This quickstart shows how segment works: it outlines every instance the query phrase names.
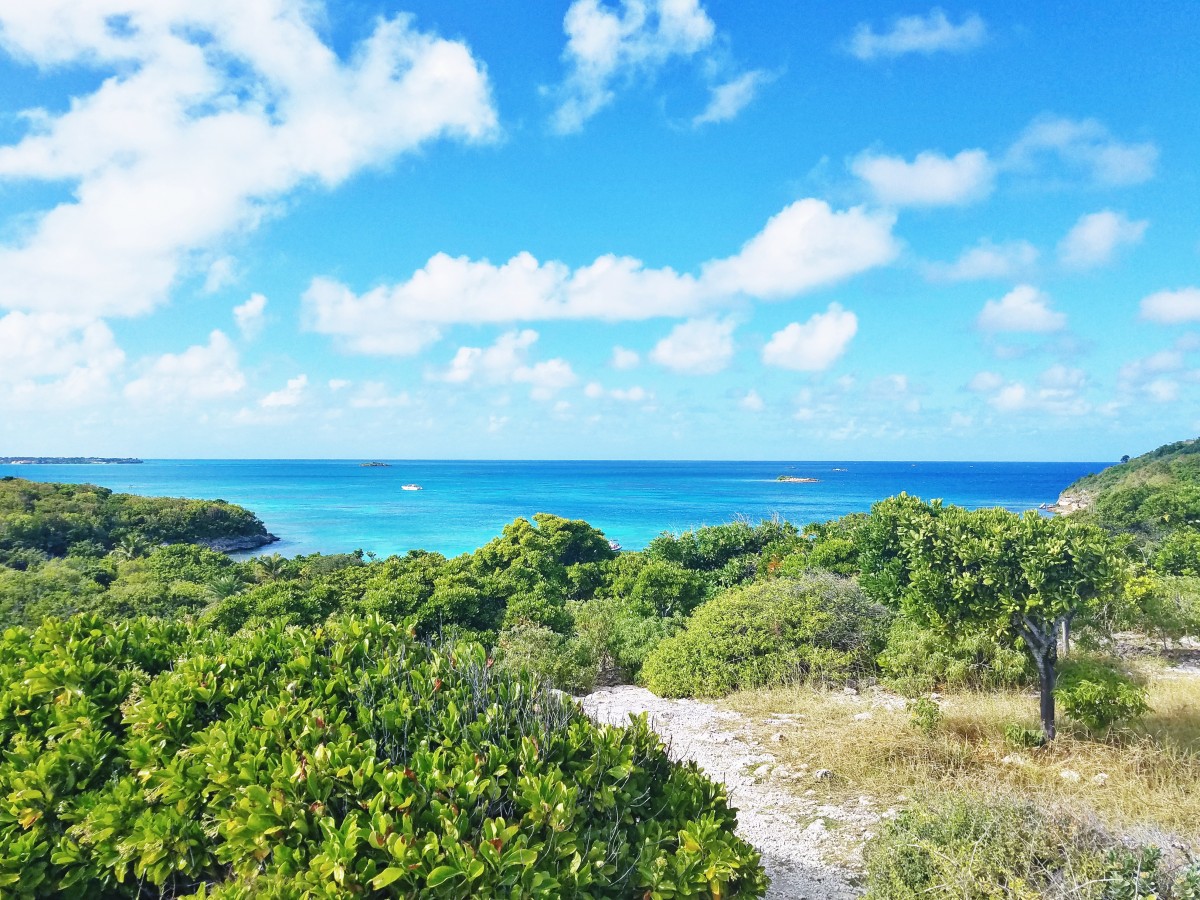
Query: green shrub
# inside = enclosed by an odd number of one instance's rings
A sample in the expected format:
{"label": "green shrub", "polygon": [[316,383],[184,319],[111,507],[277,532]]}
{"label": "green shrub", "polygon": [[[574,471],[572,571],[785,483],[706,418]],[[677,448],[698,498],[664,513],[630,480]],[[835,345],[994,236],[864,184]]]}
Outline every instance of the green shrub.
{"label": "green shrub", "polygon": [[1009,746],[1019,749],[1025,749],[1043,746],[1046,738],[1040,729],[1031,728],[1019,723],[1009,723],[1004,726],[1005,741]]}
{"label": "green shrub", "polygon": [[1128,849],[1104,833],[1064,816],[1046,813],[1029,803],[1014,801],[989,801],[959,796],[938,799],[906,810],[884,826],[879,835],[868,844],[865,854],[867,869],[867,900],[928,900],[935,897],[950,900],[1033,900],[1037,898],[1092,898],[1096,900],[1193,900],[1197,874],[1194,867],[1172,872],[1155,847]]}
{"label": "green shrub", "polygon": [[960,628],[952,636],[924,627],[907,616],[899,616],[892,624],[887,636],[887,644],[877,661],[892,686],[911,697],[944,687],[962,687],[985,690],[1021,686],[1037,680],[1027,655],[1013,647],[1002,644],[992,635],[980,629]]}
{"label": "green shrub", "polygon": [[661,696],[722,696],[735,690],[782,683],[798,678],[815,677],[837,679],[872,668],[873,657],[880,647],[888,614],[867,600],[854,581],[830,574],[813,572],[796,579],[776,579],[729,591],[700,606],[681,632],[662,641],[647,659],[642,672],[646,686]]}
{"label": "green shrub", "polygon": [[106,625],[94,617],[44,623],[36,632],[10,628],[0,641],[0,889],[6,897],[296,896],[693,898],[762,896],[766,883],[756,852],[732,834],[736,821],[723,790],[690,765],[673,764],[643,718],[625,729],[594,725],[571,703],[529,678],[498,672],[477,644],[436,650],[377,618],[337,620],[311,630],[272,626],[234,637],[173,625],[134,623]]}
{"label": "green shrub", "polygon": [[1088,729],[1096,731],[1106,730],[1116,724],[1134,721],[1149,711],[1145,689],[1128,675],[1110,664],[1088,658],[1075,658],[1060,663],[1055,696],[1066,714],[1083,723]]}
{"label": "green shrub", "polygon": [[585,642],[559,634],[544,626],[534,625],[515,625],[500,632],[497,644],[496,659],[501,670],[513,673],[528,672],[559,689],[578,695],[590,692],[595,684],[598,667],[598,661],[593,651]]}
{"label": "green shrub", "polygon": [[680,615],[663,617],[653,614],[644,614],[640,608],[626,604],[623,599],[605,598],[572,605],[575,631],[578,638],[590,647],[597,666],[597,676],[601,683],[637,683],[646,658],[662,640],[678,632],[686,620]]}
{"label": "green shrub", "polygon": [[934,700],[927,698],[921,698],[912,702],[910,706],[910,721],[913,727],[928,736],[932,736],[937,730],[943,718],[941,707]]}

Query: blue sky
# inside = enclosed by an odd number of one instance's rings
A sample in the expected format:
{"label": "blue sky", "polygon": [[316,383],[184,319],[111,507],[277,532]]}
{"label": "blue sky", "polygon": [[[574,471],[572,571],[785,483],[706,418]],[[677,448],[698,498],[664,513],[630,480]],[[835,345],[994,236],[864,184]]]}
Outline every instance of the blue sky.
{"label": "blue sky", "polygon": [[1200,120],[1200,72],[1192,61],[1200,23],[1190,2],[1066,4],[743,3],[691,0],[578,0],[558,3],[215,0],[199,11],[183,0],[46,0],[0,7],[0,452],[199,457],[321,457],[1110,459],[1200,432]]}

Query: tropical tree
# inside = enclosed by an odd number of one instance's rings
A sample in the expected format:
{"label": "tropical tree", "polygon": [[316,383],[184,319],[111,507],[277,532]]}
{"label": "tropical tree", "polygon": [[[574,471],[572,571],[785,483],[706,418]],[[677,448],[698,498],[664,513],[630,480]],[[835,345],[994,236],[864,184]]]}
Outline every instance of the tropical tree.
{"label": "tropical tree", "polygon": [[123,560],[132,560],[147,555],[150,551],[151,547],[148,541],[140,535],[131,533],[124,536],[118,541],[111,554],[116,558]]}
{"label": "tropical tree", "polygon": [[1032,511],[1020,516],[1001,509],[964,510],[901,495],[876,505],[864,534],[864,587],[880,601],[900,606],[904,612],[922,623],[950,634],[960,625],[982,626],[1009,640],[1020,639],[1038,672],[1040,691],[1040,716],[1045,740],[1055,737],[1055,692],[1059,634],[1069,628],[1072,619],[1117,593],[1125,568],[1106,534],[1094,524],[1067,517],[1045,518]]}

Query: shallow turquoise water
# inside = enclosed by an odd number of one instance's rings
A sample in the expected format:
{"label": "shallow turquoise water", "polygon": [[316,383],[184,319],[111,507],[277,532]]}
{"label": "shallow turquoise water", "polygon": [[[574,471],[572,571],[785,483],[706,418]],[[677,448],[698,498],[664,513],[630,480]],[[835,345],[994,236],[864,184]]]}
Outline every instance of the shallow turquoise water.
{"label": "shallow turquoise water", "polygon": [[[511,519],[543,512],[587,520],[629,549],[638,549],[662,531],[674,531],[746,517],[754,521],[777,515],[801,524],[868,509],[873,502],[903,491],[928,499],[936,497],[970,507],[1001,506],[1018,511],[1053,502],[1063,487],[1082,475],[1103,468],[1107,463],[823,462],[393,461],[390,468],[363,468],[357,460],[149,460],[141,465],[101,466],[0,466],[0,472],[43,481],[90,482],[130,493],[229,500],[254,510],[281,541],[267,549],[288,555],[361,549],[385,555],[419,548],[453,554],[472,550],[498,534]],[[779,483],[780,474],[818,478],[815,484]],[[401,491],[401,484],[422,484],[422,491]]]}

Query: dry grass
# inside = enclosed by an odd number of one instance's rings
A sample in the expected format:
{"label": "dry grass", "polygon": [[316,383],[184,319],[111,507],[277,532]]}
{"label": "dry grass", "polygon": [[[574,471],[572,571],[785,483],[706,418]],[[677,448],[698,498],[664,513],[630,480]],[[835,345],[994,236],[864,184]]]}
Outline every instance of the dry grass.
{"label": "dry grass", "polygon": [[[858,696],[804,686],[731,695],[724,703],[753,720],[755,735],[787,767],[831,770],[835,777],[808,785],[834,803],[867,794],[886,806],[902,806],[905,800],[942,792],[967,792],[1030,801],[1099,821],[1114,830],[1162,845],[1179,841],[1200,848],[1200,677],[1172,677],[1148,670],[1151,714],[1136,728],[1097,739],[1062,721],[1058,740],[1046,748],[1014,748],[1005,741],[1004,726],[1011,722],[1036,727],[1036,696],[1022,692],[956,693],[940,698],[944,720],[929,737],[912,726],[910,713],[896,696],[873,688]],[[784,723],[770,716],[781,713],[803,716]],[[783,733],[783,742],[770,743],[772,733]]]}

